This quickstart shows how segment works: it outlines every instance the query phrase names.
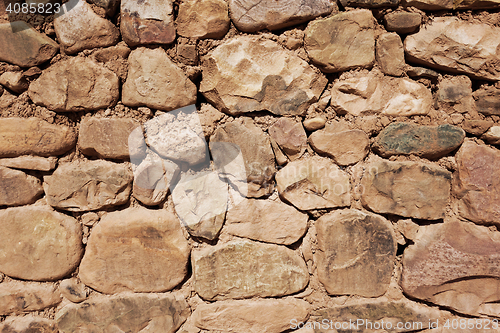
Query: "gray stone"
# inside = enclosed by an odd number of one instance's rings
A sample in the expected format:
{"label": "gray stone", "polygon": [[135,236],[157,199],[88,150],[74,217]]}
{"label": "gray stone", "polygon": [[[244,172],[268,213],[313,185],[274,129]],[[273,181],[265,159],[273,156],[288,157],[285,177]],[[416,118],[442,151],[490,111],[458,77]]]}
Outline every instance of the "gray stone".
{"label": "gray stone", "polygon": [[17,206],[34,203],[43,193],[43,189],[40,180],[34,176],[28,175],[21,171],[15,170],[0,166],[0,206]]}

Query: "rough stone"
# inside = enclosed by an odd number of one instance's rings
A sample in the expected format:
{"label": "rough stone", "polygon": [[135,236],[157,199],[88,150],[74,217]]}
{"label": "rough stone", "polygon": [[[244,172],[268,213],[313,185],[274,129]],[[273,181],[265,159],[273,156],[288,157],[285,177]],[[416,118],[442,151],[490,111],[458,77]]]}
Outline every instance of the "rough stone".
{"label": "rough stone", "polygon": [[397,6],[400,2],[400,0],[340,0],[340,3],[345,7],[363,7],[370,8],[391,7]]}
{"label": "rough stone", "polygon": [[173,2],[170,0],[163,1],[157,0],[149,0],[146,2],[138,0],[123,0],[121,3],[121,18],[120,29],[123,40],[130,46],[134,46],[152,44],[170,44],[175,40],[176,34],[173,16]]}
{"label": "rough stone", "polygon": [[71,273],[78,265],[83,254],[82,241],[82,232],[81,227],[74,218],[56,212],[42,206],[10,208],[0,211],[0,271],[11,277],[28,280],[43,281],[57,280]]}
{"label": "rough stone", "polygon": [[306,50],[312,62],[318,66],[322,71],[329,73],[343,71],[358,67],[371,67],[375,60],[375,37],[374,32],[375,20],[370,10],[363,9],[343,12],[324,19],[318,19],[309,23],[305,33],[304,41]]}
{"label": "rough stone", "polygon": [[278,172],[275,177],[279,194],[282,199],[289,202],[300,210],[306,210],[328,208],[341,207],[350,205],[350,183],[348,174],[343,171],[328,158],[316,157],[309,157],[309,158],[296,161],[290,163]]}
{"label": "rough stone", "polygon": [[252,0],[229,0],[229,6],[231,19],[236,27],[240,30],[246,32],[253,32],[264,29],[273,30],[281,29],[308,21],[317,17],[329,14],[335,7],[331,2],[324,0],[306,0],[278,1],[266,0],[262,1]]}
{"label": "rough stone", "polygon": [[406,3],[408,6],[412,6],[418,8],[422,10],[445,10],[468,9],[482,9],[497,8],[500,4],[499,0],[407,0]]}
{"label": "rough stone", "polygon": [[257,36],[242,36],[233,38],[219,46],[207,56],[203,64],[203,79],[200,86],[200,92],[215,106],[221,111],[233,115],[255,111],[266,110],[277,115],[301,115],[305,113],[310,105],[318,100],[327,83],[327,79],[320,73],[306,62],[291,52],[284,49],[277,43]]}
{"label": "rough stone", "polygon": [[[473,23],[461,20],[455,17],[437,17],[428,24],[417,33],[407,37],[404,42],[406,55],[408,60],[423,64],[431,67],[456,73],[464,73],[474,78],[489,80],[500,80],[500,70],[497,65],[500,60],[500,28],[480,23]],[[456,53],[457,49],[464,50]]]}
{"label": "rough stone", "polygon": [[119,6],[120,2],[121,1],[115,0],[89,0],[89,3],[91,3],[95,5],[104,9],[107,16],[112,17],[114,17]]}
{"label": "rough stone", "polygon": [[473,92],[473,98],[475,99],[475,103],[477,111],[485,115],[500,115],[500,89],[493,87],[483,87]]}
{"label": "rough stone", "polygon": [[222,37],[228,32],[230,25],[230,21],[228,13],[228,4],[223,0],[190,0],[181,2],[178,15],[176,19],[177,31],[179,35],[189,38],[200,38],[198,39],[213,38],[217,39]]}
{"label": "rough stone", "polygon": [[178,219],[171,213],[165,210],[148,210],[144,208],[130,208],[105,215],[97,225],[93,227],[79,271],[79,276],[84,284],[102,293],[111,294],[124,291],[143,292],[162,292],[170,290],[183,281],[187,273],[187,267],[190,250],[187,242],[182,233]]}
{"label": "rough stone", "polygon": [[181,295],[172,293],[164,294],[135,294],[128,293],[114,296],[97,296],[79,304],[71,304],[64,307],[56,314],[56,319],[59,329],[62,333],[72,333],[80,331],[95,332],[115,332],[146,333],[160,332],[165,333],[174,333],[186,320],[190,313],[188,305]]}
{"label": "rough stone", "polygon": [[437,72],[433,70],[427,68],[421,67],[417,67],[413,66],[413,67],[408,68],[407,73],[409,77],[416,79],[422,78],[426,78],[435,81],[439,80],[438,79],[440,74]]}
{"label": "rough stone", "polygon": [[123,104],[133,107],[144,106],[165,111],[171,111],[195,103],[197,91],[195,86],[185,75],[182,70],[169,59],[165,51],[160,48],[153,49],[139,48],[131,52],[129,59],[129,69],[127,79],[123,86],[122,99]]}
{"label": "rough stone", "polygon": [[77,280],[76,278],[66,279],[61,281],[59,285],[59,290],[62,296],[74,303],[78,303],[83,301],[87,298],[87,294],[85,289],[85,285]]}
{"label": "rough stone", "polygon": [[255,240],[264,242],[288,245],[295,243],[304,235],[307,230],[308,215],[298,211],[293,207],[278,201],[265,200],[245,199],[233,207],[228,211],[226,216],[225,231],[230,234]]}
{"label": "rough stone", "polygon": [[57,162],[57,158],[51,157],[46,158],[37,156],[23,155],[25,156],[21,156],[13,158],[4,158],[0,159],[0,166],[12,168],[17,169],[34,170],[45,171],[50,171],[55,169]]}
{"label": "rough stone", "polygon": [[59,45],[50,38],[45,35],[40,33],[23,21],[15,21],[13,22],[0,24],[0,44],[2,47],[0,50],[0,61],[5,61],[23,67],[30,67],[39,65],[51,59],[56,54],[59,49]]}
{"label": "rough stone", "polygon": [[113,60],[120,59],[127,59],[131,52],[131,50],[124,41],[117,44],[117,45],[97,50],[92,54],[98,62],[107,63]]}
{"label": "rough stone", "polygon": [[213,331],[219,331],[239,333],[279,333],[289,329],[291,321],[296,320],[300,322],[306,321],[309,316],[310,305],[306,301],[297,299],[289,298],[290,299],[273,300],[237,301],[231,300],[199,305],[193,314],[193,320],[196,326],[202,329]]}
{"label": "rough stone", "polygon": [[314,132],[309,137],[309,142],[313,149],[320,154],[323,154],[331,158],[339,165],[345,166],[356,163],[365,158],[368,153],[370,141],[365,132],[358,130],[337,131],[331,126],[327,126],[325,129]]}
{"label": "rough stone", "polygon": [[487,130],[480,138],[491,144],[497,145],[500,144],[500,126],[493,126]]}
{"label": "rough stone", "polygon": [[369,214],[356,210],[347,210],[335,211],[319,218],[316,222],[317,238],[318,242],[317,261],[319,280],[325,287],[328,293],[332,295],[357,295],[365,297],[376,297],[381,296],[388,290],[394,268],[394,263],[396,252],[396,242],[392,224],[382,217],[374,214]]}
{"label": "rough stone", "polygon": [[38,317],[33,317],[27,316],[25,317],[12,317],[8,318],[0,324],[0,332],[4,333],[59,333],[56,323],[52,320]]}
{"label": "rough stone", "polygon": [[87,58],[77,57],[72,57],[67,60],[63,60],[45,70],[41,76],[30,85],[28,92],[31,99],[35,104],[47,107],[50,110],[62,112],[81,111],[103,109],[116,105],[119,98],[119,79],[117,75],[102,65],[95,62]]}
{"label": "rough stone", "polygon": [[378,213],[387,213],[420,219],[436,220],[444,217],[450,194],[451,173],[444,169],[433,165],[416,162],[391,162],[383,160],[377,160],[368,164],[362,182],[363,193],[361,198],[363,205]]}
{"label": "rough stone", "polygon": [[322,128],[325,127],[326,121],[323,117],[315,117],[313,118],[304,120],[303,123],[304,128],[309,131],[314,131]]}
{"label": "rough stone", "polygon": [[19,206],[33,203],[43,194],[43,189],[40,180],[35,177],[18,170],[15,170],[0,166],[0,206]]}
{"label": "rough stone", "polygon": [[437,98],[441,110],[444,110],[448,113],[455,113],[453,112],[466,113],[471,112],[474,108],[474,100],[472,96],[472,81],[466,76],[452,76],[450,77],[446,77],[440,80],[438,87]]}
{"label": "rough stone", "polygon": [[481,135],[487,131],[494,123],[493,121],[485,120],[465,120],[461,125],[465,132],[475,135]]}
{"label": "rough stone", "polygon": [[47,202],[52,206],[60,209],[77,212],[95,210],[120,205],[126,203],[129,199],[133,177],[132,171],[125,164],[119,164],[101,160],[95,161],[78,161],[61,165],[57,168],[51,176],[44,176],[44,187]]}
{"label": "rough stone", "polygon": [[401,39],[398,34],[394,33],[382,33],[378,38],[376,44],[376,58],[382,72],[388,75],[395,76],[402,76],[405,66],[404,52],[403,45]]}
{"label": "rough stone", "polygon": [[23,312],[38,311],[56,305],[62,301],[60,294],[57,291],[57,287],[53,284],[44,283],[46,284],[29,282],[12,281],[8,282],[4,282],[0,284],[0,315],[18,314],[25,313]]}
{"label": "rough stone", "polygon": [[27,90],[29,85],[28,81],[27,81],[22,72],[6,72],[1,75],[0,76],[0,84],[4,86],[6,88],[14,92],[19,94]]}
{"label": "rough stone", "polygon": [[281,118],[271,126],[268,130],[271,139],[276,143],[277,147],[281,151],[292,161],[301,157],[307,149],[307,136],[301,123],[288,118]]}
{"label": "rough stone", "polygon": [[51,124],[38,118],[20,118],[14,117],[12,118],[4,118],[0,119],[0,157],[15,157],[30,154],[47,157],[52,155],[61,155],[74,147],[76,143],[76,135],[73,129],[66,126]]}
{"label": "rough stone", "polygon": [[436,126],[421,126],[410,123],[397,122],[389,125],[377,136],[373,144],[373,149],[383,157],[388,157],[394,155],[409,155],[411,154],[431,159],[437,159],[446,155],[460,146],[465,138],[465,133],[461,128],[447,124]]}
{"label": "rough stone", "polygon": [[384,17],[386,29],[389,31],[393,31],[400,34],[407,34],[415,32],[420,26],[422,22],[422,16],[418,13],[404,12],[400,11],[386,14]]}
{"label": "rough stone", "polygon": [[194,279],[194,287],[199,296],[206,300],[214,300],[250,298],[255,296],[264,297],[277,297],[295,293],[305,288],[309,280],[309,275],[304,260],[293,251],[283,246],[244,241],[233,241],[228,243],[195,251],[192,255],[192,263]]}

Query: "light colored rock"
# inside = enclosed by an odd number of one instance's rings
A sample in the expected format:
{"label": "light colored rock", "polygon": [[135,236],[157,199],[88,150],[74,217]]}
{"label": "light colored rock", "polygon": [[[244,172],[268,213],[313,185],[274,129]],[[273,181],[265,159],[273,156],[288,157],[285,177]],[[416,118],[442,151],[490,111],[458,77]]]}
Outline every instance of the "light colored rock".
{"label": "light colored rock", "polygon": [[396,11],[384,15],[385,24],[387,31],[392,31],[396,32],[400,34],[406,34],[415,32],[418,29],[422,22],[422,18],[421,14],[417,13],[400,11]]}
{"label": "light colored rock", "polygon": [[200,92],[215,106],[221,111],[233,115],[256,111],[266,110],[277,115],[301,115],[305,113],[309,105],[317,101],[327,83],[326,78],[306,62],[291,52],[284,49],[277,43],[257,36],[239,36],[231,39],[219,46],[206,57],[203,67],[203,79],[200,86]]}
{"label": "light colored rock", "polygon": [[12,91],[19,94],[27,90],[29,85],[28,81],[27,81],[22,72],[6,72],[1,75],[0,76],[0,84]]}
{"label": "light colored rock", "polygon": [[210,38],[221,38],[228,32],[230,25],[230,21],[228,11],[228,4],[223,0],[188,0],[180,3],[178,15],[176,19],[177,30],[179,35],[189,38],[197,38],[201,39]]}
{"label": "light colored rock", "polygon": [[480,138],[491,144],[497,145],[500,144],[500,126],[491,126]]}
{"label": "light colored rock", "polygon": [[66,279],[60,282],[59,286],[59,290],[62,296],[63,296],[69,300],[74,303],[78,303],[83,301],[87,298],[87,294],[85,289],[85,285],[77,280],[76,278],[69,278],[71,279]]}
{"label": "light colored rock", "polygon": [[309,23],[305,33],[304,41],[306,50],[312,62],[316,65],[323,71],[328,73],[344,71],[350,69],[358,67],[371,67],[375,60],[375,37],[374,32],[375,20],[370,10],[363,9],[343,12],[324,19],[318,19]]}
{"label": "light colored rock", "polygon": [[211,331],[219,331],[241,333],[279,333],[288,330],[292,320],[304,321],[308,319],[310,305],[306,301],[292,298],[279,300],[231,301],[222,301],[209,304],[202,304],[198,306],[192,316],[195,324],[199,328]]}
{"label": "light colored rock", "polygon": [[404,51],[403,46],[401,39],[398,34],[394,33],[382,33],[378,38],[376,44],[376,58],[382,72],[388,75],[395,76],[401,76],[405,67]]}
{"label": "light colored rock", "polygon": [[387,213],[420,219],[436,220],[444,217],[450,194],[451,173],[446,170],[431,164],[426,164],[418,162],[393,162],[377,159],[366,165],[365,172],[361,183],[363,192],[361,199],[364,206],[378,213]]}
{"label": "light colored rock", "polygon": [[59,333],[56,323],[53,320],[37,317],[24,316],[26,317],[10,317],[8,318],[0,324],[0,332],[17,333]]}
{"label": "light colored rock", "polygon": [[306,129],[309,131],[314,131],[322,128],[325,127],[326,121],[323,117],[316,117],[302,121],[305,128]]}
{"label": "light colored rock", "polygon": [[28,175],[21,171],[0,166],[0,206],[19,206],[33,203],[42,196],[43,190],[40,180],[34,176]]}
{"label": "light colored rock", "polygon": [[71,211],[88,211],[120,205],[126,203],[129,199],[133,174],[129,167],[123,164],[119,164],[97,159],[96,161],[78,161],[61,165],[57,168],[51,176],[45,176],[43,184],[48,204],[59,209]]}
{"label": "light colored rock", "polygon": [[255,296],[264,297],[277,297],[292,294],[304,289],[309,281],[309,275],[304,260],[293,251],[283,246],[244,241],[233,241],[228,243],[193,251],[192,256],[192,263],[194,279],[194,287],[199,296],[206,300],[216,300],[250,298]]}
{"label": "light colored rock", "polygon": [[307,149],[307,137],[302,124],[291,119],[283,117],[274,123],[268,130],[271,139],[276,144],[278,149],[282,151],[291,161],[295,160],[301,157]]}
{"label": "light colored rock", "polygon": [[59,213],[42,206],[33,206],[29,207],[10,208],[0,211],[0,272],[12,277],[26,280],[43,281],[57,280],[71,273],[78,265],[83,254],[82,241],[82,232],[81,227],[74,218]]}
{"label": "light colored rock", "polygon": [[44,106],[51,110],[61,112],[74,112],[79,111],[103,109],[114,106],[117,102],[119,97],[119,80],[117,75],[102,65],[95,62],[87,58],[77,57],[72,57],[68,59],[61,61],[45,70],[41,76],[35,81],[31,83],[28,92],[31,99],[35,104]]}
{"label": "light colored rock", "polygon": [[[461,20],[455,17],[437,17],[428,24],[417,33],[407,37],[404,42],[406,55],[409,60],[424,64],[431,67],[456,73],[464,73],[474,78],[489,80],[500,80],[500,70],[496,64],[500,61],[500,28],[480,23],[473,23]],[[456,52],[457,48],[464,52]]]}
{"label": "light colored rock", "polygon": [[315,156],[296,161],[290,163],[278,172],[275,177],[279,194],[282,199],[289,202],[300,210],[306,210],[328,208],[341,207],[350,205],[350,185],[349,176],[329,159]]}
{"label": "light colored rock", "polygon": [[313,149],[320,154],[324,154],[331,158],[339,165],[345,166],[347,165],[354,164],[365,158],[368,153],[370,143],[367,134],[361,130],[336,131],[333,126],[329,126],[324,129],[313,133],[309,137],[309,142]]}
{"label": "light colored rock", "polygon": [[111,294],[124,291],[143,292],[162,292],[170,290],[182,282],[187,273],[187,267],[190,250],[187,242],[182,233],[178,219],[171,213],[165,210],[148,210],[144,208],[129,208],[124,210],[110,213],[101,218],[100,222],[93,229],[87,244],[86,251],[79,268],[79,276],[84,284],[102,293]]}
{"label": "light colored rock", "polygon": [[475,104],[477,111],[485,115],[500,115],[500,89],[492,86],[483,86],[483,87],[473,92],[473,96],[475,100]]}
{"label": "light colored rock", "polygon": [[17,169],[36,170],[43,171],[49,171],[55,169],[57,162],[57,158],[51,157],[46,158],[37,156],[23,155],[25,156],[21,156],[12,158],[4,158],[0,159],[0,166],[12,168]]}
{"label": "light colored rock", "polygon": [[448,113],[467,113],[475,109],[474,100],[472,94],[472,81],[466,76],[463,75],[459,76],[441,77],[438,87],[437,98],[438,103],[441,110],[444,110]]}
{"label": "light colored rock", "polygon": [[165,51],[160,48],[153,49],[139,48],[131,52],[129,59],[129,69],[127,79],[123,86],[122,99],[123,104],[133,107],[144,106],[165,111],[171,111],[195,103],[197,90],[195,85],[186,77],[182,70],[169,59]]}
{"label": "light colored rock", "polygon": [[57,285],[46,283],[23,282],[17,281],[12,281],[8,282],[4,282],[0,284],[0,315],[21,314],[25,312],[35,311],[39,311],[49,307],[54,306],[61,302],[62,299],[60,295],[57,291]]}

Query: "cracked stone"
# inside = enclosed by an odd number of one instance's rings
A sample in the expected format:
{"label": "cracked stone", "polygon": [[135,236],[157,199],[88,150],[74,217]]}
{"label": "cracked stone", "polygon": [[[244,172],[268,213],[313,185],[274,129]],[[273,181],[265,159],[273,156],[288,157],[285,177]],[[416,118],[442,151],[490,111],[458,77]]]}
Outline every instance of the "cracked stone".
{"label": "cracked stone", "polygon": [[[60,303],[62,299],[57,290],[57,286],[51,283],[41,283],[14,281],[0,283],[0,315],[21,314],[27,312],[44,310],[43,309],[54,306]],[[5,332],[5,324],[3,333]]]}
{"label": "cracked stone", "polygon": [[0,166],[0,206],[19,206],[34,203],[43,193],[43,189],[40,180],[35,177],[18,170],[15,170]]}
{"label": "cracked stone", "polygon": [[223,0],[190,0],[188,1],[183,1],[179,6],[179,13],[176,19],[177,30],[179,35],[189,38],[197,38],[202,39],[211,38],[218,39],[223,37],[228,32],[230,25],[230,21],[228,11],[228,4]]}

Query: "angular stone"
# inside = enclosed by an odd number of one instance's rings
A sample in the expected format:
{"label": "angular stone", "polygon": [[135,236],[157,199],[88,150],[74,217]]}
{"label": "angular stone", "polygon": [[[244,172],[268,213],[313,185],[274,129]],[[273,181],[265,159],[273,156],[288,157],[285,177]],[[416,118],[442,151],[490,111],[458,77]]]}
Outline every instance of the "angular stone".
{"label": "angular stone", "polygon": [[20,118],[15,117],[11,118],[4,118],[0,119],[0,157],[15,157],[30,154],[41,156],[61,155],[74,147],[76,143],[76,135],[73,129],[66,126],[51,124],[38,118]]}
{"label": "angular stone", "polygon": [[16,93],[20,94],[28,89],[29,84],[22,72],[6,72],[1,75],[0,76],[0,84],[4,86],[6,88]]}
{"label": "angular stone", "polygon": [[37,199],[41,197],[43,190],[40,180],[34,176],[28,175],[21,171],[15,170],[0,166],[0,206],[17,206],[34,203]]}
{"label": "angular stone", "polygon": [[83,50],[114,45],[118,42],[120,34],[118,29],[109,21],[99,16],[93,11],[91,6],[83,0],[70,0],[61,6],[60,14],[55,14],[54,23],[54,29],[58,39],[67,54],[73,54]]}
{"label": "angular stone", "polygon": [[33,317],[27,316],[25,317],[12,317],[8,318],[0,324],[0,332],[13,333],[59,333],[56,323],[52,320],[38,317]]}
{"label": "angular stone", "polygon": [[187,267],[190,249],[188,244],[182,233],[178,219],[171,213],[165,210],[148,210],[144,208],[129,208],[124,210],[110,213],[101,218],[100,222],[93,229],[87,244],[86,251],[79,268],[79,276],[84,284],[102,293],[111,294],[124,291],[143,292],[162,292],[170,290],[183,281],[187,273]]}
{"label": "angular stone", "polygon": [[375,60],[375,37],[374,32],[375,20],[370,10],[363,9],[343,12],[324,19],[318,19],[310,23],[305,31],[305,39],[304,37],[305,48],[312,62],[316,65],[323,71],[329,73],[343,71],[358,67],[371,67]]}
{"label": "angular stone", "polygon": [[281,151],[292,161],[301,157],[304,153],[307,147],[307,137],[302,124],[291,119],[283,117],[273,124],[268,130],[271,140],[273,140]]}
{"label": "angular stone", "polygon": [[491,144],[497,145],[500,144],[500,126],[492,126],[492,127],[488,129],[488,131],[481,136],[481,140],[482,139]]}
{"label": "angular stone", "polygon": [[129,158],[129,148],[128,144],[129,136],[134,129],[141,126],[140,123],[130,118],[98,118],[93,117],[84,119],[80,122],[79,139],[78,144],[80,149],[85,155],[96,156],[101,158],[122,159]]}
{"label": "angular stone", "polygon": [[14,281],[4,282],[0,284],[0,315],[19,314],[26,312],[43,310],[43,309],[54,306],[61,302],[62,298],[58,292],[56,285],[47,283],[43,284],[39,283]]}
{"label": "angular stone", "polygon": [[477,111],[485,115],[500,115],[500,89],[490,86],[486,86],[474,91],[473,96],[475,100],[475,103]]}
{"label": "angular stone", "polygon": [[331,126],[329,126],[324,129],[314,132],[309,137],[309,142],[313,149],[320,154],[323,154],[331,158],[339,165],[345,166],[356,163],[365,158],[368,153],[370,141],[365,132],[358,130],[337,131]]}
{"label": "angular stone", "polygon": [[127,293],[114,296],[96,296],[80,304],[70,304],[62,308],[56,315],[56,319],[59,329],[62,333],[72,333],[80,331],[91,332],[111,332],[150,333],[154,332],[173,333],[183,324],[190,314],[188,305],[181,295],[172,293],[164,294],[135,294]]}
{"label": "angular stone", "polygon": [[461,125],[465,132],[475,135],[481,135],[487,131],[494,123],[493,121],[483,120],[465,120]]}
{"label": "angular stone", "polygon": [[51,59],[56,54],[59,49],[59,45],[50,38],[45,35],[40,33],[23,21],[17,21],[13,22],[0,24],[0,44],[2,47],[0,50],[0,61],[5,61],[23,67],[30,67],[39,65]]}
{"label": "angular stone", "polygon": [[291,321],[296,320],[300,322],[305,322],[309,315],[310,306],[308,302],[302,300],[290,298],[291,299],[274,300],[236,301],[232,300],[198,305],[192,317],[196,326],[202,329],[210,331],[219,331],[241,333],[279,333],[289,329]]}
{"label": "angular stone", "polygon": [[171,0],[162,1],[158,0],[149,0],[146,2],[138,0],[123,0],[121,3],[121,18],[120,29],[123,40],[130,46],[153,44],[169,44],[173,42],[176,36],[173,15],[173,4]]}
{"label": "angular stone", "polygon": [[403,268],[401,285],[405,293],[414,298],[420,299],[453,309],[455,311],[476,316],[485,315],[494,316],[499,310],[500,293],[499,289],[500,265],[500,238],[497,233],[486,228],[467,223],[455,221],[450,221],[445,223],[421,227],[414,245],[410,245],[405,251],[403,257]]}
{"label": "angular stone", "polygon": [[185,75],[182,70],[169,59],[165,51],[160,48],[153,49],[139,48],[131,52],[129,59],[129,69],[127,79],[123,86],[122,99],[123,104],[133,107],[144,106],[165,111],[171,111],[195,103],[197,91],[196,87]]}
{"label": "angular stone", "polygon": [[283,246],[244,241],[233,241],[228,243],[194,251],[192,255],[192,263],[194,279],[194,287],[199,296],[206,300],[214,300],[250,298],[255,296],[262,297],[277,297],[292,294],[304,289],[309,281],[309,275],[304,260],[293,251]]}
{"label": "angular stone", "polygon": [[405,12],[399,11],[401,12],[395,12],[389,13],[384,16],[385,24],[387,31],[392,31],[396,32],[400,34],[407,34],[415,32],[420,26],[422,22],[422,16],[418,13]]}
{"label": "angular stone", "polygon": [[391,162],[383,160],[377,160],[367,165],[362,182],[363,193],[361,199],[364,206],[378,213],[387,213],[420,219],[436,220],[444,217],[450,194],[451,173],[444,169],[433,165],[416,162]]}
{"label": "angular stone", "polygon": [[447,124],[436,126],[421,126],[410,123],[397,122],[389,125],[377,136],[373,144],[373,149],[383,157],[388,157],[394,155],[409,155],[411,154],[431,159],[437,159],[446,155],[460,146],[465,138],[465,133],[461,128]]}
{"label": "angular stone", "polygon": [[28,207],[10,208],[0,211],[0,272],[12,277],[27,280],[44,281],[57,280],[71,273],[78,265],[83,254],[82,241],[82,232],[81,227],[74,218],[59,213],[42,206],[32,206]]}
{"label": "angular stone", "polygon": [[424,115],[430,111],[433,103],[432,94],[424,85],[407,78],[397,78],[378,75],[374,70],[367,75],[360,74],[354,77],[343,80],[339,80],[335,82],[331,91],[331,105],[338,113],[347,113],[357,116],[375,114],[382,114],[390,116],[401,116]]}
{"label": "angular stone", "polygon": [[293,207],[278,201],[265,200],[245,199],[227,211],[225,229],[229,234],[264,242],[288,245],[295,243],[304,235],[307,230],[308,215],[300,212]]}
{"label": "angular stone", "polygon": [[405,67],[404,53],[403,44],[398,34],[394,33],[382,33],[378,38],[376,44],[376,58],[382,72],[388,75],[395,76],[401,76]]}
{"label": "angular stone", "polygon": [[84,301],[87,297],[84,283],[78,282],[76,278],[69,278],[71,279],[66,279],[60,282],[59,286],[59,290],[62,296],[63,296],[69,300],[74,303],[78,303]]}
{"label": "angular stone", "polygon": [[61,61],[45,70],[41,76],[30,85],[28,92],[31,99],[35,104],[44,106],[54,111],[65,112],[71,112],[102,109],[114,106],[117,102],[119,97],[119,79],[117,75],[102,65],[95,62],[87,58],[77,57],[72,57],[67,60]]}
{"label": "angular stone", "polygon": [[328,293],[332,295],[357,295],[365,297],[377,297],[383,295],[388,289],[393,272],[397,246],[392,224],[382,217],[374,214],[369,214],[356,210],[347,210],[335,211],[319,218],[316,222],[317,238],[318,242],[317,261],[319,280],[325,287]]}
{"label": "angular stone", "polygon": [[239,36],[231,39],[219,46],[209,54],[203,65],[203,79],[200,86],[200,92],[215,106],[221,111],[233,115],[255,111],[266,110],[277,115],[301,115],[305,113],[310,105],[318,100],[327,83],[327,79],[313,67],[290,51],[285,50],[275,42],[254,36]]}
{"label": "angular stone", "polygon": [[77,212],[95,210],[120,205],[126,203],[129,199],[133,177],[133,173],[126,165],[114,163],[102,160],[78,162],[80,161],[60,165],[51,176],[44,176],[44,187],[47,202],[52,206],[60,209]]}
{"label": "angular stone", "polygon": [[[480,23],[472,23],[453,17],[437,17],[428,24],[417,33],[407,37],[404,42],[406,55],[408,59],[431,67],[456,73],[464,73],[474,78],[489,80],[500,80],[500,70],[497,65],[500,60],[500,28]],[[464,50],[456,53],[457,49]]]}
{"label": "angular stone", "polygon": [[278,1],[266,0],[262,1],[252,0],[229,0],[229,6],[231,19],[236,27],[240,30],[246,32],[253,32],[264,29],[273,30],[281,29],[308,21],[317,17],[329,14],[335,8],[331,2],[324,0],[306,0]]}
{"label": "angular stone", "polygon": [[467,113],[474,109],[474,100],[472,96],[472,83],[469,77],[463,75],[461,76],[457,76],[445,77],[440,80],[438,88],[437,97],[440,109],[444,110],[448,113],[453,113],[457,112],[462,113]]}
{"label": "angular stone", "polygon": [[49,171],[55,169],[57,162],[57,158],[53,157],[46,158],[37,156],[23,155],[25,156],[21,156],[13,158],[4,158],[0,159],[0,166],[12,168],[17,169],[34,170],[45,171]]}
{"label": "angular stone", "polygon": [[230,25],[230,21],[228,13],[228,4],[223,0],[191,0],[187,1],[183,1],[179,6],[179,12],[176,19],[177,31],[179,35],[189,38],[197,38],[201,39],[210,38],[221,38],[228,32]]}

